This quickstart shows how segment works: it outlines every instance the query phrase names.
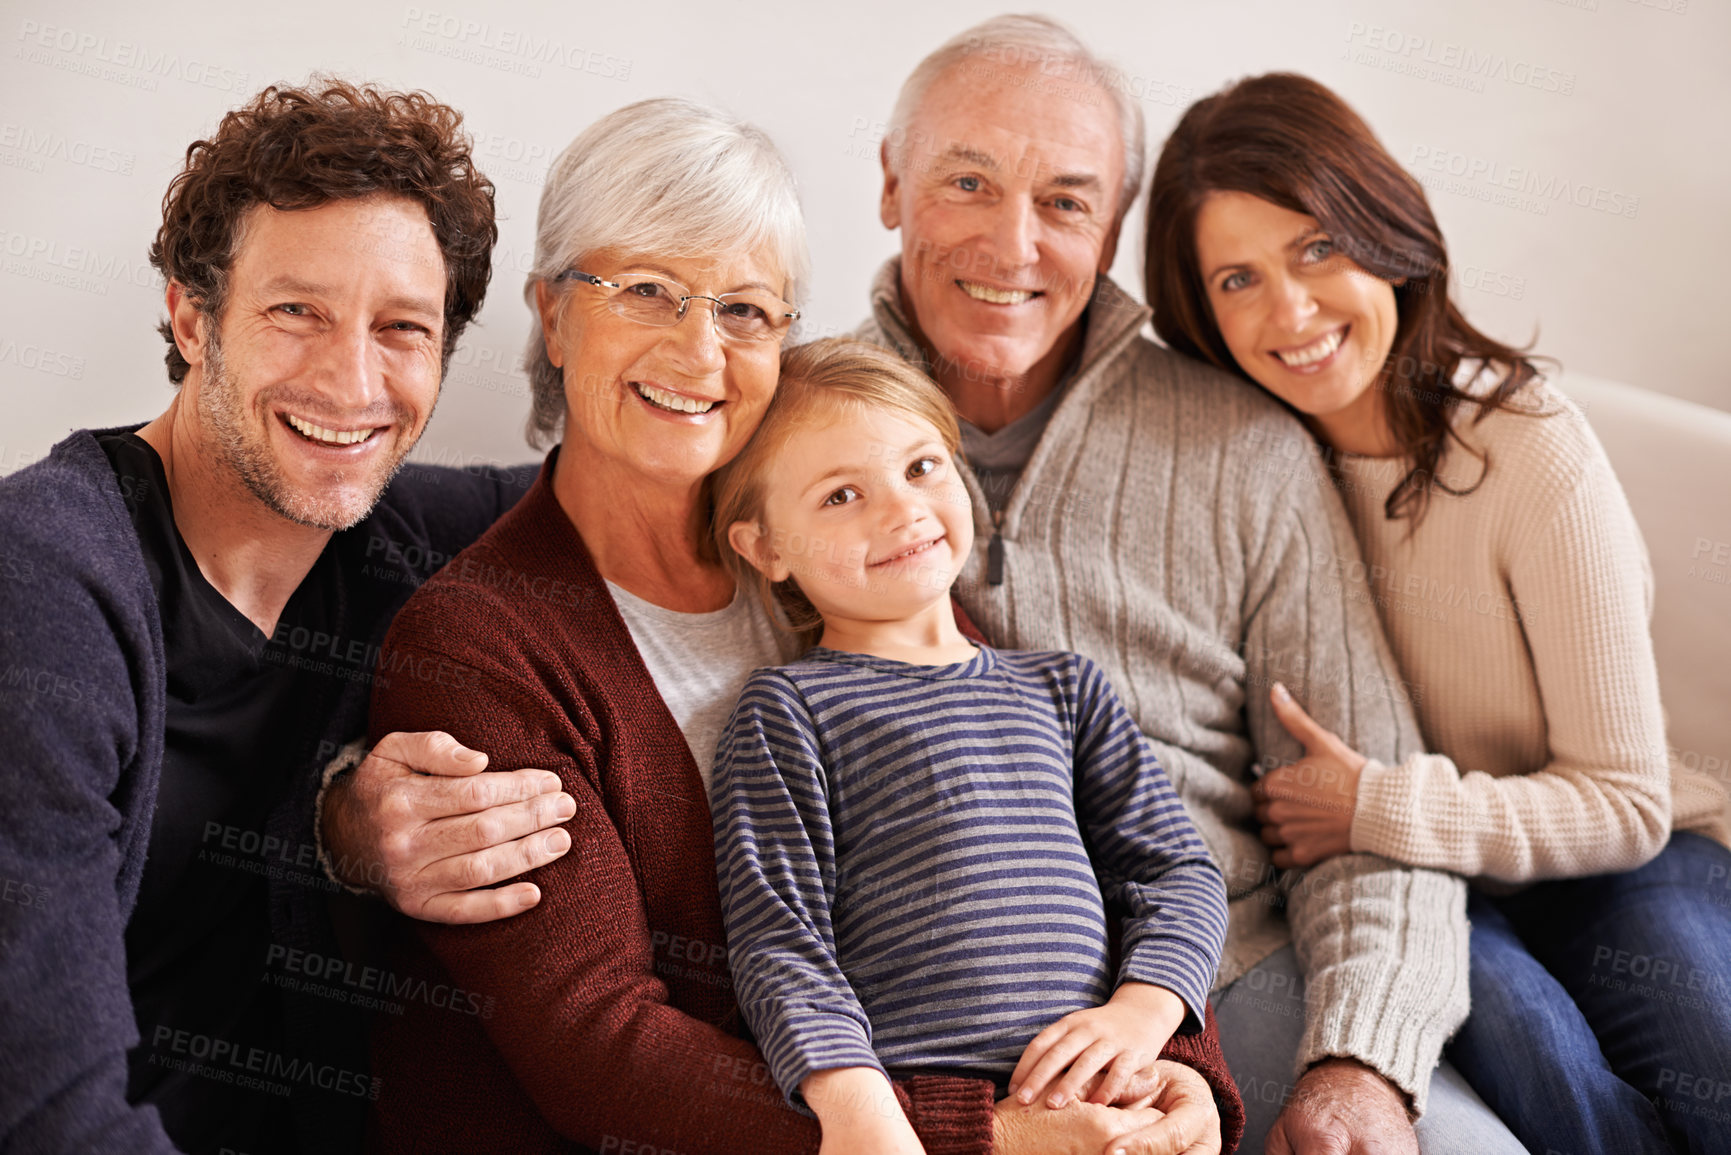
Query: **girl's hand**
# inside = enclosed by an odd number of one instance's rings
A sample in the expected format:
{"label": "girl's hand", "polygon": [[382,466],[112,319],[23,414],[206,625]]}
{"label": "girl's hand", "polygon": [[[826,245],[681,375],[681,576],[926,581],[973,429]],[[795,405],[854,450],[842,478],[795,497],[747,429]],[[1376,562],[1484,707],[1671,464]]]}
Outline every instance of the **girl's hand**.
{"label": "girl's hand", "polygon": [[1186,1014],[1185,1006],[1175,993],[1150,983],[1123,982],[1106,1005],[1070,1013],[1039,1033],[1028,1045],[1009,1081],[1009,1092],[1018,1103],[1031,1104],[1057,1079],[1045,1104],[1057,1109],[1085,1095],[1089,1102],[1104,1104],[1117,1101],[1139,1073],[1148,1071]]}
{"label": "girl's hand", "polygon": [[1270,696],[1274,712],[1288,732],[1302,743],[1307,754],[1299,762],[1267,772],[1252,788],[1263,841],[1273,848],[1273,863],[1280,868],[1309,867],[1334,856],[1350,853],[1350,834],[1356,807],[1356,796],[1361,770],[1368,760],[1314,721],[1293,699],[1282,683],[1275,683]]}

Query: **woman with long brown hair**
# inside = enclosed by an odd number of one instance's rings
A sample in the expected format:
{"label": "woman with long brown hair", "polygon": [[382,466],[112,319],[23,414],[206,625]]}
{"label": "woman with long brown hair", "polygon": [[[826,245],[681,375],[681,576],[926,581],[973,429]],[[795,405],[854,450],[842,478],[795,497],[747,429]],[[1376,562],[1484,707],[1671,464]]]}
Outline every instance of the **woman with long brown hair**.
{"label": "woman with long brown hair", "polygon": [[1731,872],[1722,792],[1712,780],[1670,768],[1648,619],[1653,587],[1642,537],[1603,451],[1581,414],[1543,376],[1528,354],[1479,332],[1448,297],[1449,253],[1422,189],[1333,91],[1300,75],[1270,74],[1242,81],[1190,107],[1162,149],[1148,205],[1146,284],[1157,333],[1172,347],[1249,379],[1292,408],[1315,436],[1357,529],[1371,590],[1433,752],[1394,766],[1368,761],[1310,720],[1281,685],[1272,690],[1275,711],[1308,751],[1302,764],[1270,772],[1258,786],[1258,812],[1279,866],[1308,867],[1337,854],[1367,852],[1472,878],[1472,1014],[1448,1056],[1532,1150],[1625,1151],[1708,1150],[1724,1124],[1677,1093],[1679,1078],[1731,1081],[1731,912],[1707,888]]}

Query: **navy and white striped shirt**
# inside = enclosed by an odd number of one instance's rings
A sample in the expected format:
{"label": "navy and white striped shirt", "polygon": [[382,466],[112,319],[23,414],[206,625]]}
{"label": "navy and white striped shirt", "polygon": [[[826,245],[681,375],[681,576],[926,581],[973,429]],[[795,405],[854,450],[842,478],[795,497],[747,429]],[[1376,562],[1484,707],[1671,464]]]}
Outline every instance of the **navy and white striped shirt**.
{"label": "navy and white striped shirt", "polygon": [[1115,985],[1108,958],[1107,911],[1122,919],[1122,961],[1115,980],[1156,983],[1178,994],[1199,1026],[1224,940],[1228,912],[1223,881],[1156,756],[1097,666],[1078,654],[982,649],[970,661],[927,667],[818,647],[794,665],[754,672],[718,745],[712,791],[720,887],[737,999],[778,1083],[791,1099],[808,1073],[845,1066],[953,1071],[1006,1080],[1032,1036],[1067,1013],[1103,1004]]}

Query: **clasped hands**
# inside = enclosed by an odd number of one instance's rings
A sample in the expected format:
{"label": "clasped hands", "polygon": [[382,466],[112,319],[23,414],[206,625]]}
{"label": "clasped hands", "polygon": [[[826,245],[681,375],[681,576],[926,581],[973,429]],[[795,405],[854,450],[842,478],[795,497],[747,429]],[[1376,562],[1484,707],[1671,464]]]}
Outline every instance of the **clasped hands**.
{"label": "clasped hands", "polygon": [[[1218,1155],[1221,1143],[1220,1120],[1210,1087],[1192,1067],[1155,1057],[1188,1012],[1174,992],[1150,984],[1127,981],[1104,1006],[1075,1011],[1052,1024],[1030,1041],[1009,1080],[1010,1095],[995,1108],[993,1151],[1007,1155]],[[923,1148],[894,1101],[880,1073],[865,1067],[813,1073],[800,1088],[824,1125],[820,1155],[919,1155]]]}
{"label": "clasped hands", "polygon": [[[1188,1012],[1176,993],[1152,984],[1124,981],[1105,1005],[1070,1013],[1041,1031],[1026,1047],[1008,1082],[1009,1096],[998,1105],[1000,1141],[994,1146],[1008,1155],[1025,1150],[1070,1150],[1128,1155],[1216,1155],[1221,1148],[1220,1120],[1211,1092],[1199,1074],[1185,1065],[1156,1058]],[[1096,1112],[1097,1118],[1067,1120],[1063,1134],[1038,1143],[1035,1137],[1045,1116],[1077,1111]]]}

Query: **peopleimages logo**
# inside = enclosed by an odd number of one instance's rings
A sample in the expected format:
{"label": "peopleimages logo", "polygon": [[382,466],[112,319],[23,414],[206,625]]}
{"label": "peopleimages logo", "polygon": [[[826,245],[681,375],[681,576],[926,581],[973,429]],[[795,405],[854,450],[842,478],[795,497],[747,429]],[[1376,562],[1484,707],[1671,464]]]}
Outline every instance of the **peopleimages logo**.
{"label": "peopleimages logo", "polygon": [[243,1046],[226,1039],[159,1024],[153,1030],[149,1063],[184,1073],[286,1095],[294,1083],[336,1094],[377,1101],[382,1081],[369,1075],[253,1046]]}
{"label": "peopleimages logo", "polygon": [[122,283],[159,292],[164,286],[159,273],[144,259],[131,260],[81,245],[69,245],[53,238],[16,232],[0,228],[0,269],[6,273],[106,296],[109,283]]}
{"label": "peopleimages logo", "polygon": [[1375,66],[1482,92],[1486,81],[1502,82],[1561,95],[1573,95],[1576,83],[1576,74],[1496,52],[1391,27],[1355,21],[1349,23],[1347,57],[1354,62]]}
{"label": "peopleimages logo", "polygon": [[1634,220],[1637,214],[1641,198],[1623,191],[1534,167],[1507,164],[1498,160],[1422,144],[1413,146],[1407,166],[1426,188],[1500,203],[1545,216],[1552,204],[1564,204]]}
{"label": "peopleimages logo", "polygon": [[400,42],[414,49],[539,78],[541,65],[552,65],[606,79],[628,81],[634,61],[562,41],[557,36],[431,10],[409,7],[405,11]]}
{"label": "peopleimages logo", "polygon": [[55,376],[82,380],[85,366],[85,358],[66,352],[58,351],[30,342],[19,342],[10,338],[0,338],[0,366],[9,364]]}
{"label": "peopleimages logo", "polygon": [[[42,160],[51,160],[119,175],[132,175],[136,158],[132,153],[74,138],[53,130],[39,129],[11,122],[0,123],[0,163],[15,167],[30,167],[32,171],[42,171]],[[26,166],[16,163],[19,158],[30,163]]]}
{"label": "peopleimages logo", "polygon": [[[166,49],[159,49],[74,28],[45,24],[29,19],[21,21],[15,58],[129,84],[154,92],[157,77],[171,78],[227,92],[238,92],[248,88],[248,74]],[[136,75],[115,74],[113,68],[125,69]]]}

